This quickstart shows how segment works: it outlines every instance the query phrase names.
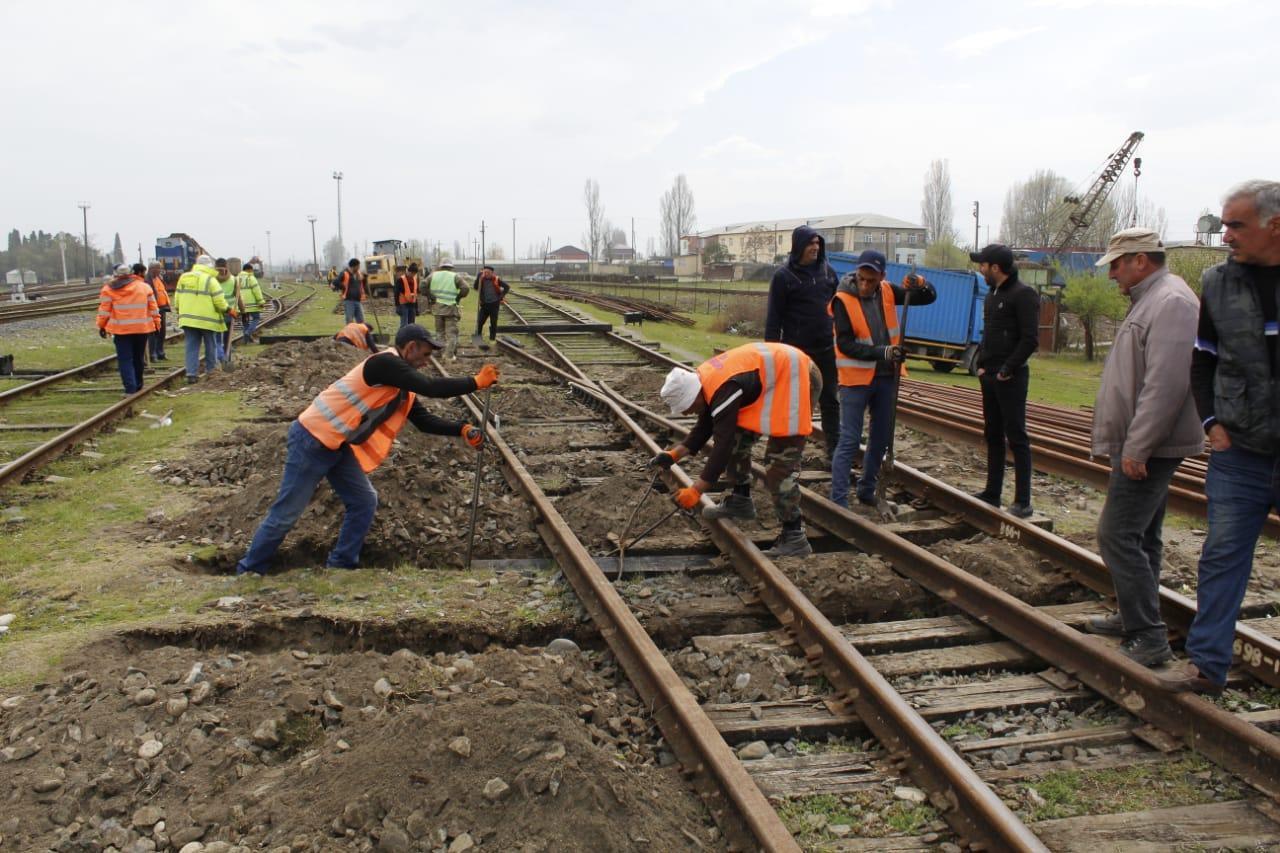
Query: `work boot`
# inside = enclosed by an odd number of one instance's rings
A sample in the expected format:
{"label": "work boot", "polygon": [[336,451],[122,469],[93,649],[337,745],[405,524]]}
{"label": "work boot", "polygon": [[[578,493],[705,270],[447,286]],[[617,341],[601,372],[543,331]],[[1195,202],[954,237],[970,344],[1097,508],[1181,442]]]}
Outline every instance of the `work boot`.
{"label": "work boot", "polygon": [[1090,617],[1085,624],[1085,631],[1093,634],[1124,637],[1126,633],[1120,612],[1116,612],[1105,616],[1098,616]]}
{"label": "work boot", "polygon": [[972,493],[972,497],[987,504],[995,507],[999,507],[1000,501],[998,496],[993,496],[990,492],[983,490],[978,492]]}
{"label": "work boot", "polygon": [[704,508],[702,512],[703,517],[709,519],[721,519],[726,518],[750,520],[756,518],[756,511],[751,497],[737,494],[732,492],[719,503]]}
{"label": "work boot", "polygon": [[1008,507],[1007,512],[1015,517],[1022,519],[1030,518],[1035,513],[1029,502],[1015,502]]}
{"label": "work boot", "polygon": [[1133,661],[1147,667],[1153,667],[1164,663],[1172,659],[1172,652],[1167,641],[1164,637],[1149,637],[1138,635],[1125,640],[1120,647],[1120,652]]}
{"label": "work boot", "polygon": [[765,556],[775,559],[782,557],[803,557],[812,554],[812,549],[803,527],[792,529],[784,529],[771,547],[763,552]]}

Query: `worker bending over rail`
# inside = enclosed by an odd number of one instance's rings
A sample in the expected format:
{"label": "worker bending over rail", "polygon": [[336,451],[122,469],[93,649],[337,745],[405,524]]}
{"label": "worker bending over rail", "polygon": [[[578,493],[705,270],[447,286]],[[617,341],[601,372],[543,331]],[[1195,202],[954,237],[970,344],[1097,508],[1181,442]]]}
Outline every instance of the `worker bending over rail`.
{"label": "worker bending over rail", "polygon": [[352,322],[345,325],[339,332],[334,335],[334,339],[339,343],[350,346],[373,353],[380,352],[373,339],[373,329],[369,324],[361,322]]}
{"label": "worker bending over rail", "polygon": [[327,479],[346,508],[337,541],[325,564],[331,568],[355,568],[377,506],[377,494],[367,477],[385,458],[407,420],[425,434],[460,435],[472,448],[481,448],[485,438],[480,428],[432,415],[416,399],[417,395],[440,398],[461,396],[494,385],[500,373],[495,365],[486,363],[474,378],[432,378],[419,372],[441,345],[422,327],[413,323],[398,330],[393,348],[369,356],[322,392],[288,428],[286,462],[278,496],[255,533],[247,552],[237,565],[236,574],[264,574],[279,546],[310,502],[321,479]]}
{"label": "worker bending over rail", "polygon": [[667,376],[659,395],[675,414],[696,414],[698,419],[690,433],[673,448],[655,455],[650,465],[667,469],[686,456],[697,452],[714,436],[714,446],[699,479],[673,496],[682,509],[692,510],[724,471],[733,490],[718,504],[708,505],[701,511],[704,518],[752,519],[756,514],[750,491],[752,450],[762,434],[768,437],[765,452],[765,483],[773,497],[782,532],[766,554],[771,557],[806,556],[813,552],[804,531],[800,510],[799,474],[803,447],[812,430],[812,403],[822,391],[821,372],[810,357],[799,349],[782,343],[765,342],[743,345],[707,360],[694,371],[675,367]]}

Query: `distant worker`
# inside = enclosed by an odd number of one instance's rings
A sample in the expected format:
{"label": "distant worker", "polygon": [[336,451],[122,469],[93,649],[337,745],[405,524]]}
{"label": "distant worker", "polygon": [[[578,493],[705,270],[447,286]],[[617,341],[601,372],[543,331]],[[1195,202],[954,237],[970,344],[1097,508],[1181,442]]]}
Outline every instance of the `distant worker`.
{"label": "distant worker", "polygon": [[406,420],[424,433],[460,437],[477,450],[485,442],[482,430],[469,424],[444,419],[429,412],[415,397],[455,398],[493,385],[500,378],[497,366],[486,363],[474,378],[434,378],[419,372],[440,345],[424,328],[414,323],[397,330],[394,347],[368,357],[319,394],[288,429],[287,455],[278,496],[254,535],[246,555],[237,563],[236,574],[264,574],[283,540],[309,504],[321,479],[326,479],[346,507],[336,543],[325,564],[331,568],[353,568],[358,565],[363,542],[372,523],[378,496],[367,476],[386,458]]}
{"label": "distant worker", "polygon": [[415,323],[417,318],[417,303],[419,295],[420,278],[418,264],[414,262],[409,264],[407,270],[398,275],[393,285],[393,293],[395,300],[397,313],[400,318],[400,327]]}
{"label": "distant worker", "polygon": [[242,270],[236,277],[236,290],[239,296],[242,323],[244,327],[243,340],[247,343],[256,343],[255,333],[259,325],[262,311],[266,303],[260,284],[252,264],[246,264]]}
{"label": "distant worker", "polygon": [[164,278],[164,271],[160,264],[154,262],[146,269],[145,279],[151,287],[156,300],[160,318],[157,330],[151,337],[149,343],[149,350],[152,361],[166,361],[165,346],[165,341],[167,334],[167,316],[170,312],[170,300]]}
{"label": "distant worker", "polygon": [[362,304],[366,291],[365,277],[360,273],[360,263],[358,259],[353,258],[348,261],[347,268],[340,273],[332,282],[332,286],[341,296],[344,312],[344,321],[348,323],[355,321],[361,322],[365,320]]}
{"label": "distant worker", "polygon": [[224,328],[224,316],[229,308],[218,280],[213,259],[206,255],[199,255],[191,270],[181,275],[175,285],[172,301],[178,324],[184,330],[185,366],[187,384],[193,384],[198,381],[200,354],[200,347],[204,347],[205,373],[210,374],[218,367],[217,350],[217,337]]}
{"label": "distant worker", "polygon": [[159,325],[160,317],[154,296],[149,284],[123,263],[115,268],[115,276],[102,286],[96,323],[101,338],[113,337],[119,370],[126,397],[142,389],[148,341]]}
{"label": "distant worker", "polygon": [[692,511],[723,472],[732,490],[719,504],[703,507],[703,518],[752,519],[757,515],[751,495],[752,451],[761,435],[767,436],[764,457],[766,487],[771,494],[783,530],[766,554],[771,557],[805,556],[811,553],[800,511],[799,471],[805,442],[812,429],[812,398],[822,391],[820,370],[802,350],[780,343],[751,343],[731,349],[706,361],[695,372],[676,367],[669,372],[659,394],[674,415],[695,414],[698,420],[687,436],[672,449],[659,453],[651,461],[651,466],[667,468],[699,450],[714,436],[713,448],[699,478],[674,496],[678,506]]}
{"label": "distant worker", "polygon": [[1280,347],[1277,343],[1280,320],[1280,181],[1250,180],[1231,189],[1222,208],[1223,242],[1232,249],[1228,260],[1203,273],[1199,318],[1191,364],[1191,385],[1197,411],[1211,448],[1204,489],[1208,502],[1208,529],[1198,566],[1196,614],[1184,644],[1189,660],[1165,681],[1169,689],[1216,693],[1223,691],[1232,657],[1236,623],[1251,573],[1258,540],[1269,512],[1280,507]]}
{"label": "distant worker", "polygon": [[769,287],[764,337],[766,341],[785,343],[800,349],[812,359],[821,372],[823,387],[818,403],[828,460],[833,457],[839,434],[840,406],[838,402],[832,319],[828,307],[837,289],[838,277],[827,261],[824,239],[818,231],[805,224],[793,230],[791,251],[788,260],[774,272]]}
{"label": "distant worker", "polygon": [[937,299],[935,288],[920,276],[907,275],[901,286],[885,281],[886,255],[876,250],[864,250],[858,258],[855,272],[842,278],[832,305],[840,412],[840,434],[832,462],[831,501],[847,508],[852,466],[860,442],[866,410],[870,406],[870,427],[862,474],[855,489],[858,503],[875,507],[879,471],[890,442],[891,425],[899,374],[906,375],[905,356],[896,308],[910,295],[910,305],[929,305]]}
{"label": "distant worker", "polygon": [[219,257],[215,262],[216,275],[228,308],[223,317],[223,326],[217,339],[218,357],[219,362],[224,364],[231,363],[231,341],[234,331],[234,319],[241,314],[242,307],[236,278],[231,275],[227,260]]}
{"label": "distant worker", "polygon": [[974,496],[993,506],[1000,506],[1007,448],[1014,457],[1015,497],[1007,512],[1021,519],[1032,516],[1031,493],[1032,463],[1030,442],[1026,428],[1026,404],[1029,382],[1028,358],[1038,349],[1039,321],[1039,296],[1035,289],[1019,280],[1012,249],[1000,244],[991,244],[970,255],[990,288],[984,303],[984,330],[976,357],[981,393],[987,454],[987,486]]}
{"label": "distant worker", "polygon": [[373,328],[366,323],[358,322],[353,322],[345,325],[334,337],[336,342],[374,353],[379,351],[373,339]]}
{"label": "distant worker", "polygon": [[478,298],[477,317],[475,335],[476,341],[480,339],[483,326],[487,319],[489,325],[489,341],[496,341],[496,331],[501,305],[510,288],[509,284],[500,278],[492,266],[484,265],[476,283]]}
{"label": "distant worker", "polygon": [[445,260],[440,264],[438,269],[431,274],[427,284],[427,300],[435,320],[436,335],[444,341],[445,357],[452,361],[457,361],[458,327],[461,314],[460,301],[468,294],[469,290],[465,277],[455,272],[452,261]]}
{"label": "distant worker", "polygon": [[1120,612],[1088,620],[1085,630],[1124,638],[1119,651],[1144,666],[1160,665],[1172,658],[1167,628],[1160,614],[1159,591],[1162,562],[1162,529],[1171,479],[1183,458],[1201,453],[1205,438],[1197,417],[1190,387],[1191,346],[1199,312],[1198,299],[1185,282],[1165,267],[1165,250],[1158,232],[1142,227],[1116,232],[1097,266],[1109,266],[1109,276],[1133,304],[1117,331],[1105,363],[1093,411],[1092,454],[1110,457],[1111,474],[1097,528],[1098,549],[1110,572]]}

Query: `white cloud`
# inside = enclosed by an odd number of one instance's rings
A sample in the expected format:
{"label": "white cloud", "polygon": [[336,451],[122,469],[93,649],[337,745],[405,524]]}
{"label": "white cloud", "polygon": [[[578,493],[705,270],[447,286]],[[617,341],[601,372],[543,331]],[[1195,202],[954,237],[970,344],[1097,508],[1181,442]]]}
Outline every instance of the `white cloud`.
{"label": "white cloud", "polygon": [[1020,29],[1000,28],[974,33],[954,40],[945,45],[944,50],[960,58],[973,58],[987,53],[1000,46],[1046,30],[1046,26],[1034,26]]}
{"label": "white cloud", "polygon": [[779,152],[755,142],[741,135],[731,135],[703,148],[700,157],[704,159],[727,157],[742,159],[763,159],[777,156]]}

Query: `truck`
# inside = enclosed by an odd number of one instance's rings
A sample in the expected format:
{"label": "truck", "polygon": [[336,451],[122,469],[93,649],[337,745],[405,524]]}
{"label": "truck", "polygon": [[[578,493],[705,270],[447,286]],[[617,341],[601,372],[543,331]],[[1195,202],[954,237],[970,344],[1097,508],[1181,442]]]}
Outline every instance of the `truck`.
{"label": "truck", "polygon": [[209,253],[195,239],[184,233],[175,232],[166,237],[157,237],[155,258],[166,272],[180,274],[190,269],[199,255]]}
{"label": "truck", "polygon": [[396,275],[406,269],[410,263],[417,263],[420,269],[424,269],[423,259],[419,257],[409,257],[403,241],[395,239],[373,241],[373,252],[364,258],[364,271],[366,278],[366,288],[371,297],[390,297],[393,292],[393,283]]}
{"label": "truck", "polygon": [[[904,346],[911,357],[928,361],[935,371],[946,373],[960,366],[974,376],[977,371],[976,356],[983,329],[983,303],[989,289],[983,277],[976,272],[917,267],[891,262],[886,265],[885,280],[899,282],[912,271],[925,277],[937,290],[937,299],[933,304],[910,313],[905,330]],[[855,272],[858,254],[834,251],[828,254],[828,261],[839,276]],[[898,311],[901,322],[902,305]]]}

